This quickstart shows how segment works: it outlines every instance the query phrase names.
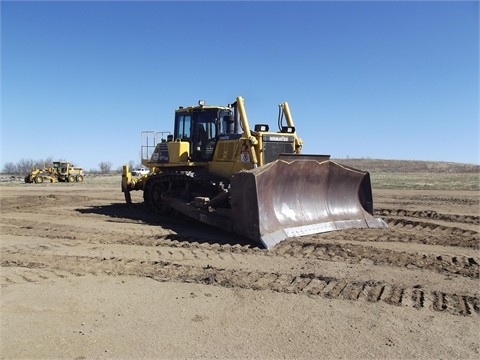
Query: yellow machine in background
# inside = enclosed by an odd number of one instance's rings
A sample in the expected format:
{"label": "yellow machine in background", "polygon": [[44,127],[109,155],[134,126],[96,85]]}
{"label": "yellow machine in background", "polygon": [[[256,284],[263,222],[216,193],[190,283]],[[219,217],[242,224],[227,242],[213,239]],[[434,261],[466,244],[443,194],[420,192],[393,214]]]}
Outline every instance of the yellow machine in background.
{"label": "yellow machine in background", "polygon": [[301,155],[302,141],[297,135],[289,107],[286,102],[279,104],[278,131],[272,132],[267,124],[256,124],[252,130],[249,125],[242,96],[237,98],[235,102],[226,106],[208,106],[201,100],[198,106],[180,107],[176,110],[173,133],[142,132],[142,165],[150,169],[150,173],[138,178],[133,178],[127,165],[123,167],[122,187],[127,203],[131,202],[130,190],[142,190],[145,204],[153,211],[166,215],[181,213],[197,220],[249,238],[269,248],[288,237],[304,235],[349,228],[382,228],[387,226],[383,220],[374,217],[371,187],[369,173],[330,161],[330,155]]}
{"label": "yellow machine in background", "polygon": [[25,182],[28,183],[59,182],[83,182],[84,178],[84,172],[83,168],[73,166],[70,162],[53,162],[51,167],[41,169],[37,168],[32,169],[25,177]]}

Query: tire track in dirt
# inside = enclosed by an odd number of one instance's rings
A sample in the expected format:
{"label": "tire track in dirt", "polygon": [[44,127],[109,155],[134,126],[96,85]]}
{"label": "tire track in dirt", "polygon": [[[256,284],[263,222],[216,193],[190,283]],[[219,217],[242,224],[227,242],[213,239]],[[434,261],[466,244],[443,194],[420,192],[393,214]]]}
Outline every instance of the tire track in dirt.
{"label": "tire track in dirt", "polygon": [[[389,228],[385,230],[372,231],[368,232],[355,232],[355,241],[408,242],[424,244],[465,247],[475,249],[480,249],[480,232],[473,230],[461,228],[457,226],[447,226],[438,224],[433,222],[411,220],[413,219],[402,218],[382,217],[387,223]],[[334,236],[343,239],[352,238],[351,230],[346,230],[341,233],[327,234],[321,235],[328,238]]]}
{"label": "tire track in dirt", "polygon": [[26,265],[28,266],[20,267],[16,266],[16,263],[6,260],[4,265],[2,261],[2,271],[0,275],[0,287],[4,288],[10,285],[28,283],[49,282],[53,282],[57,279],[62,279],[74,276],[78,276],[80,275],[75,275],[68,271],[61,271],[49,269],[43,266],[43,264],[31,262]]}
{"label": "tire track in dirt", "polygon": [[[175,236],[167,236],[162,239],[156,239],[147,246],[156,246],[179,247],[190,249],[196,248],[208,250],[215,250],[229,254],[242,253],[273,257],[278,256],[286,256],[298,259],[309,259],[329,261],[334,262],[339,260],[353,264],[367,260],[373,265],[381,265],[411,268],[416,268],[448,274],[456,274],[472,278],[478,277],[480,273],[480,257],[461,255],[451,256],[447,254],[423,254],[402,252],[357,244],[339,244],[334,242],[312,242],[307,239],[292,239],[281,243],[269,251],[245,246],[233,246],[228,244],[212,246],[202,238],[190,238],[189,241]],[[145,245],[143,240],[115,242],[120,244],[139,245]]]}
{"label": "tire track in dirt", "polygon": [[[359,240],[368,241],[385,241],[382,231],[374,237],[373,232],[363,231],[356,231],[354,239],[347,244],[341,243],[337,240],[350,240],[349,233],[334,233],[324,236],[314,235],[313,239],[321,237],[322,243],[310,241],[308,237],[293,239],[280,243],[273,249],[269,251],[248,246],[226,244],[212,245],[209,238],[191,236],[187,238],[176,235],[144,235],[137,238],[130,235],[122,235],[117,232],[100,231],[95,230],[93,234],[74,229],[76,235],[70,235],[65,231],[58,231],[63,235],[58,235],[50,230],[51,226],[45,225],[46,232],[38,231],[43,227],[38,224],[21,227],[28,230],[27,234],[39,236],[47,239],[78,240],[65,243],[73,246],[80,241],[92,243],[108,244],[140,245],[146,248],[159,246],[184,247],[192,251],[203,248],[207,250],[216,249],[224,253],[254,253],[266,256],[288,256],[300,259],[312,259],[330,261],[342,261],[353,264],[368,260],[373,265],[381,265],[412,268],[418,268],[448,274],[457,274],[472,278],[478,277],[480,258],[465,255],[431,254],[421,254],[414,252],[399,251],[390,249],[384,249],[361,244]],[[391,243],[396,238],[389,234]],[[367,234],[365,238],[361,238],[362,234]],[[12,231],[18,236],[19,232]]]}
{"label": "tire track in dirt", "polygon": [[[375,249],[355,245],[350,243],[345,244],[327,243],[306,243],[298,244],[295,239],[282,243],[273,251],[237,246],[204,243],[173,240],[161,239],[147,245],[140,240],[125,243],[111,242],[107,244],[87,243],[83,241],[53,241],[46,243],[17,244],[2,251],[4,259],[9,259],[17,254],[34,256],[48,254],[67,256],[101,256],[105,258],[125,257],[146,260],[159,259],[163,261],[177,262],[187,264],[197,260],[222,266],[218,260],[222,260],[226,264],[256,264],[256,268],[265,270],[269,263],[271,268],[278,268],[283,264],[284,269],[304,269],[305,264],[317,264],[307,270],[317,272],[329,263],[333,266],[340,263],[358,265],[362,268],[369,267],[373,270],[380,265],[381,270],[370,272],[370,276],[376,277],[381,275],[388,267],[392,268],[405,269],[409,271],[431,271],[450,276],[459,276],[476,280],[479,269],[475,259],[464,257],[453,258],[448,255],[432,256],[419,255],[414,253],[407,258],[403,252],[398,253],[387,249],[380,252]],[[396,281],[403,281],[403,275],[399,276]],[[355,273],[351,273],[347,276],[356,277]]]}
{"label": "tire track in dirt", "polygon": [[[0,264],[3,268],[8,267],[34,269],[42,269],[44,274],[54,274],[58,272],[68,272],[75,276],[105,274],[115,276],[132,276],[152,278],[157,281],[166,282],[170,281],[194,283],[231,288],[251,289],[257,291],[271,291],[321,297],[325,298],[351,301],[382,302],[390,305],[403,306],[434,311],[439,311],[461,316],[480,315],[480,297],[475,295],[451,293],[434,290],[427,290],[420,287],[406,288],[398,284],[391,284],[381,281],[360,281],[343,278],[319,276],[311,273],[296,275],[271,272],[247,271],[218,268],[211,266],[193,266],[163,261],[147,261],[147,260],[74,256],[70,257],[61,257],[61,262],[56,255],[36,256],[35,261],[31,261],[31,256],[18,254],[15,259],[3,260]],[[16,283],[15,279],[9,278],[9,283]]]}
{"label": "tire track in dirt", "polygon": [[368,246],[349,244],[323,243],[321,244],[304,242],[300,248],[295,244],[286,244],[280,247],[277,251],[282,254],[296,257],[300,256],[306,258],[312,257],[316,259],[334,261],[340,260],[350,263],[359,263],[364,260],[370,260],[373,265],[384,265],[411,268],[411,267],[420,268],[441,273],[447,273],[456,274],[476,279],[479,275],[479,267],[480,259],[468,256],[456,256],[399,252],[388,249],[373,248]]}
{"label": "tire track in dirt", "polygon": [[460,228],[455,226],[451,227],[429,222],[414,221],[409,219],[385,218],[384,219],[388,224],[390,228],[396,229],[422,231],[421,235],[437,234],[443,238],[453,239],[460,243],[460,246],[471,247],[478,247],[478,242],[480,238],[479,232]]}
{"label": "tire track in dirt", "polygon": [[390,217],[394,216],[403,217],[411,217],[423,219],[439,220],[444,221],[450,222],[480,225],[480,216],[469,215],[451,214],[442,214],[437,212],[433,210],[419,210],[415,211],[400,209],[375,209],[375,215],[382,217]]}

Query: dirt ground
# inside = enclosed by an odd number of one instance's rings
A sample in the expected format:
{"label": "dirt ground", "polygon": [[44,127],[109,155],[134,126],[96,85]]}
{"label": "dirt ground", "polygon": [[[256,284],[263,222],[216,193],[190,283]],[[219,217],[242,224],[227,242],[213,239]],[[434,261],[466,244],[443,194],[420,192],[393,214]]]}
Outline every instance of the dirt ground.
{"label": "dirt ground", "polygon": [[479,193],[474,191],[374,190],[375,213],[389,224],[389,229],[349,230],[288,239],[270,250],[264,250],[240,238],[194,222],[157,217],[143,207],[140,192],[132,193],[134,205],[126,206],[120,188],[120,179],[106,181],[88,178],[81,184],[25,184],[20,182],[0,186],[1,214],[1,337],[0,358],[58,358],[78,359],[101,358],[131,359],[135,358],[302,359],[324,358],[459,359],[480,358],[479,227]]}

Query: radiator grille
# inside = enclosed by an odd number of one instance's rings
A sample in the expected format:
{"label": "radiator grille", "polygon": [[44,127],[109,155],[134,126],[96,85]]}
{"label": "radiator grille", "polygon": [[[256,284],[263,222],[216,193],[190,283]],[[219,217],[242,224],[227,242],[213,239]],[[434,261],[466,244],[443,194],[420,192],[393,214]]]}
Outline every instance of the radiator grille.
{"label": "radiator grille", "polygon": [[283,153],[287,153],[290,154],[294,153],[293,142],[263,142],[263,158],[264,164],[272,162],[278,159],[278,156]]}

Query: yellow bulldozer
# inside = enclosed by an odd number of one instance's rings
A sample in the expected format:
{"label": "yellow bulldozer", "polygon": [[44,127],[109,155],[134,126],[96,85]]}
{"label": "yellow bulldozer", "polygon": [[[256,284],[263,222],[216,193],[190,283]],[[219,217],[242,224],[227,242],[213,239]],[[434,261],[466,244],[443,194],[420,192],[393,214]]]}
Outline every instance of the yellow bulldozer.
{"label": "yellow bulldozer", "polygon": [[84,178],[84,172],[83,168],[77,167],[68,162],[63,162],[59,161],[57,162],[53,162],[51,167],[45,167],[41,169],[37,167],[32,169],[25,177],[25,183],[38,183],[36,184],[47,182],[53,183],[54,182],[83,182]]}
{"label": "yellow bulldozer", "polygon": [[248,121],[243,98],[238,96],[235,102],[226,106],[207,106],[204,101],[199,101],[198,106],[180,107],[175,111],[174,132],[142,132],[141,163],[150,170],[149,174],[134,178],[127,165],[123,166],[122,189],[127,203],[131,203],[130,190],[142,190],[144,202],[149,209],[164,215],[184,214],[203,223],[212,225],[248,238],[270,249],[285,238],[351,228],[386,228],[386,224],[382,219],[374,217],[371,185],[369,173],[331,161],[329,155],[302,155],[301,151],[303,143],[297,134],[288,104],[284,102],[279,105],[278,131],[270,131],[268,124],[257,124],[251,129]]}

